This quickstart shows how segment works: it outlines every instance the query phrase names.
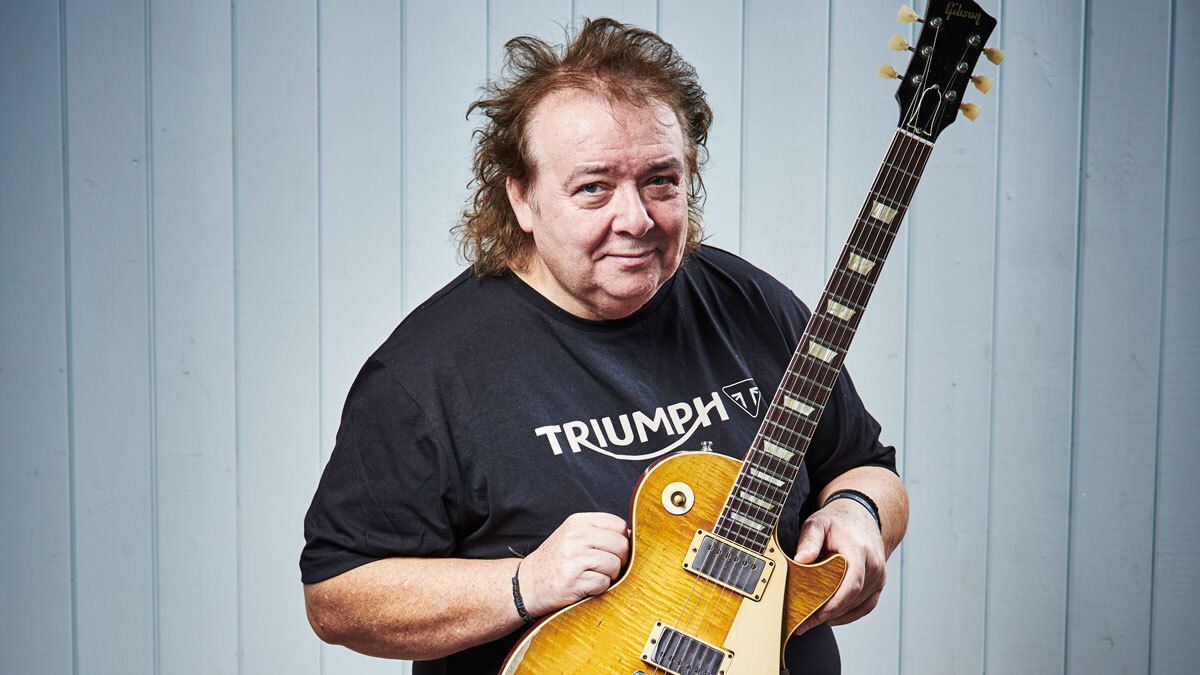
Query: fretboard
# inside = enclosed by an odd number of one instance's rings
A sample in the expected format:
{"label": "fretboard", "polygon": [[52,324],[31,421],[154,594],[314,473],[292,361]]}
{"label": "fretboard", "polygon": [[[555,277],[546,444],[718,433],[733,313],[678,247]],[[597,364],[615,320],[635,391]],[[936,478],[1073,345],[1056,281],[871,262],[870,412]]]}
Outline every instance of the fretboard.
{"label": "fretboard", "polygon": [[933,147],[932,143],[898,129],[818,303],[812,309],[812,315],[746,457],[713,532],[758,553],[764,551],[778,523],[781,512],[842,367],[844,359]]}

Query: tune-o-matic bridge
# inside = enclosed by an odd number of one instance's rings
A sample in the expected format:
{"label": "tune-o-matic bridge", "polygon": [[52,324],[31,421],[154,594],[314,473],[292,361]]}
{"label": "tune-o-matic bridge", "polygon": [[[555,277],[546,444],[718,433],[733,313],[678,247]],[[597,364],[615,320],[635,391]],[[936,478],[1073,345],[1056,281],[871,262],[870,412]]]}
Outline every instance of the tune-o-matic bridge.
{"label": "tune-o-matic bridge", "polygon": [[775,562],[727,540],[704,530],[697,530],[683,562],[683,568],[755,600],[760,600],[774,569]]}

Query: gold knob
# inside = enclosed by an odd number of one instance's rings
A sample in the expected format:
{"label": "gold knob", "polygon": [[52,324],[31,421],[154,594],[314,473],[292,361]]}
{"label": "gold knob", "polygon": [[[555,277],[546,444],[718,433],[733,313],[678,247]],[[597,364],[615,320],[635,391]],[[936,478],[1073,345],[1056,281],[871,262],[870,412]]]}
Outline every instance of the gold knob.
{"label": "gold knob", "polygon": [[912,23],[919,20],[918,14],[909,6],[906,4],[902,4],[899,9],[897,15],[897,21],[904,23]]}
{"label": "gold knob", "polygon": [[681,492],[676,491],[670,497],[672,504],[678,507],[683,507],[686,503],[686,496]]}
{"label": "gold knob", "polygon": [[886,79],[896,79],[900,78],[900,75],[893,66],[886,64],[882,64],[877,71],[878,75]]}
{"label": "gold knob", "polygon": [[971,77],[972,84],[973,83],[979,91],[986,94],[990,89],[993,83],[992,79],[985,75],[975,75]]}
{"label": "gold knob", "polygon": [[896,51],[904,51],[909,49],[910,47],[909,43],[898,33],[894,33],[889,39],[888,44],[889,49]]}
{"label": "gold knob", "polygon": [[960,105],[960,109],[968,120],[975,121],[978,117],[980,115],[981,109],[978,105],[971,103],[964,103]]}
{"label": "gold knob", "polygon": [[1004,59],[1005,55],[1003,49],[992,47],[983,50],[986,58],[994,64],[999,65]]}

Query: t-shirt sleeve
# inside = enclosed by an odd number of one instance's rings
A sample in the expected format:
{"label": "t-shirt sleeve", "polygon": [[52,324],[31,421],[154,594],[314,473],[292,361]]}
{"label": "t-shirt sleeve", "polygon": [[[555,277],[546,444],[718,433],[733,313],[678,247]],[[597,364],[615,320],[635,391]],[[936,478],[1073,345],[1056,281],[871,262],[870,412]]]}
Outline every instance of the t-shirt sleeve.
{"label": "t-shirt sleeve", "polygon": [[304,521],[305,544],[300,561],[302,582],[316,583],[377,559],[400,556],[448,556],[455,548],[452,505],[457,503],[454,492],[461,483],[456,465],[424,412],[387,367],[373,358],[364,366],[348,395],[335,445]]}

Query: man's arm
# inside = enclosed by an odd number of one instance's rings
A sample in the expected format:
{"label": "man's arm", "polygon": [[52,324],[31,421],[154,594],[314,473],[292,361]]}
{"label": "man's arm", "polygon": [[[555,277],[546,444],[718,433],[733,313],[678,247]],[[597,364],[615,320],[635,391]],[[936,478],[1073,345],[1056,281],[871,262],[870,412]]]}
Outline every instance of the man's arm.
{"label": "man's arm", "polygon": [[835,595],[803,626],[801,631],[820,624],[840,625],[854,621],[870,612],[876,605],[886,581],[886,560],[899,544],[906,531],[908,520],[908,498],[906,490],[897,475],[888,469],[872,466],[863,466],[846,471],[828,484],[819,495],[821,502],[838,490],[852,489],[867,494],[877,505],[883,532],[864,506],[850,499],[837,499],[808,518],[802,528],[795,558],[800,563],[811,563],[824,553],[840,553],[847,558],[849,565],[846,576]]}
{"label": "man's arm", "polygon": [[571,515],[545,542],[525,559],[481,560],[413,558],[390,558],[369,563],[322,582],[304,586],[308,620],[320,638],[375,657],[430,660],[497,639],[523,625],[514,604],[511,580],[520,562],[519,580],[526,609],[534,618],[605,590],[618,575],[628,556],[628,535],[624,520],[607,513],[588,513]]}

